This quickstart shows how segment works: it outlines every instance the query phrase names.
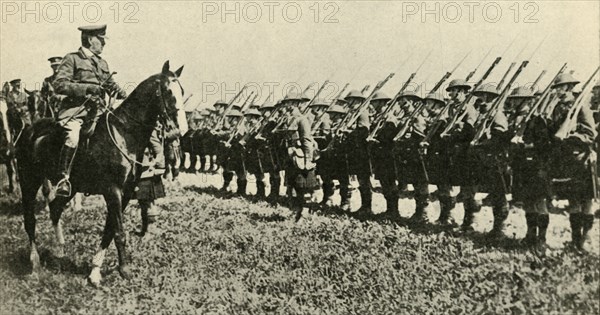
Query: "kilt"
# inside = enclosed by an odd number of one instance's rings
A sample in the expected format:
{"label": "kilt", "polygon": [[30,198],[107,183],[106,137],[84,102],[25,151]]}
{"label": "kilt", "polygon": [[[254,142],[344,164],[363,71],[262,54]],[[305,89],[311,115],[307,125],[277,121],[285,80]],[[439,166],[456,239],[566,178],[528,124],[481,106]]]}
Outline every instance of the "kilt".
{"label": "kilt", "polygon": [[549,176],[552,182],[552,192],[560,199],[565,199],[586,200],[594,197],[592,174],[589,161],[592,150],[590,146],[574,138],[570,138],[556,144],[550,156],[549,171]]}
{"label": "kilt", "polygon": [[134,199],[141,200],[154,200],[160,198],[166,197],[164,186],[162,180],[161,175],[155,175],[150,177],[140,179],[138,186],[138,190],[134,194]]}
{"label": "kilt", "polygon": [[506,193],[510,193],[511,189],[511,173],[509,167],[508,154],[503,151],[498,151],[494,148],[486,145],[483,146],[471,147],[470,152],[471,155],[474,160],[472,167],[472,172],[474,184],[478,185],[479,192],[488,193],[497,192]]}
{"label": "kilt", "polygon": [[420,137],[412,137],[397,143],[394,152],[394,156],[396,159],[396,169],[398,182],[402,184],[424,184],[428,183],[426,175],[423,169],[423,165],[421,161],[419,150]]}
{"label": "kilt", "polygon": [[550,197],[551,195],[550,183],[547,177],[543,175],[545,168],[544,163],[537,153],[531,148],[515,148],[511,153],[512,158],[511,167],[513,176],[512,189],[513,200],[518,201],[537,200]]}

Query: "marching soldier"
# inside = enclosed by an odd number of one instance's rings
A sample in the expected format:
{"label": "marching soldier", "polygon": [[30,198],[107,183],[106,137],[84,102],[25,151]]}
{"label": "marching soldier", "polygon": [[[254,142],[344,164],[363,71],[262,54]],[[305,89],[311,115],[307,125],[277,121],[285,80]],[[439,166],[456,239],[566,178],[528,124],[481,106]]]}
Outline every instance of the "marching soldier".
{"label": "marching soldier", "polygon": [[254,126],[258,124],[263,114],[258,110],[256,106],[251,106],[244,115],[245,117],[245,129],[244,133],[240,133],[240,141],[238,141],[239,145],[245,148],[244,155],[247,173],[255,176],[257,191],[255,197],[257,199],[266,197],[266,193],[265,176],[264,177],[265,172],[262,166],[258,151],[259,149],[259,143],[256,141],[250,141],[246,142],[246,135],[251,136],[251,132]]}
{"label": "marching soldier", "polygon": [[280,136],[282,135],[272,132],[283,114],[281,103],[279,102],[276,104],[266,103],[261,109],[262,114],[266,117],[261,127],[256,134],[252,136],[257,143],[258,149],[259,160],[265,172],[269,173],[269,180],[270,192],[266,199],[269,203],[275,203],[278,201],[281,187],[281,177],[280,173],[281,167],[277,153],[277,148],[281,141]]}
{"label": "marching soldier", "polygon": [[584,104],[576,118],[575,125],[567,126],[569,133],[564,140],[556,137],[556,133],[567,123],[566,116],[576,99],[573,94],[573,88],[580,82],[575,79],[569,73],[559,75],[553,86],[559,101],[554,107],[550,109],[550,120],[548,124],[548,130],[551,137],[551,144],[552,150],[550,156],[550,176],[553,180],[553,188],[559,199],[568,199],[569,203],[570,221],[572,232],[572,243],[576,249],[584,249],[584,245],[588,240],[589,232],[593,225],[593,205],[594,191],[591,168],[597,158],[593,149],[593,145],[597,136],[596,127],[589,104]]}
{"label": "marching soldier", "polygon": [[[496,112],[493,118],[493,123],[482,141],[482,144],[471,148],[473,157],[480,162],[478,166],[482,171],[478,172],[481,176],[475,180],[479,185],[481,189],[489,193],[488,199],[491,201],[492,205],[494,220],[492,229],[490,232],[490,237],[498,237],[502,235],[502,229],[504,222],[508,216],[508,205],[506,197],[508,193],[510,179],[508,175],[508,121],[505,115],[503,108],[499,108]],[[489,111],[499,95],[495,86],[491,84],[482,84],[472,93],[477,99],[474,106],[479,112],[478,119],[474,125],[480,128],[479,123],[494,113]]]}
{"label": "marching soldier", "polygon": [[[330,107],[323,99],[319,99],[314,102],[319,108],[317,113],[312,112],[312,117],[308,118],[311,125],[311,130],[314,139],[320,152],[320,156],[316,163],[316,174],[320,176],[322,183],[323,198],[320,204],[322,206],[333,206],[334,183],[335,165],[336,161],[330,151],[325,150],[331,139],[331,132],[334,122],[331,117],[335,118],[335,122],[339,123],[342,119],[341,115],[346,112],[340,106],[335,104]],[[320,116],[320,109],[327,111]],[[314,120],[319,118],[319,122]],[[322,106],[316,104],[322,104]]]}
{"label": "marching soldier", "polygon": [[66,55],[59,67],[53,85],[55,92],[66,96],[60,106],[57,119],[59,123],[64,129],[66,133],[65,141],[60,154],[59,166],[62,177],[57,184],[56,195],[69,197],[71,193],[71,186],[69,180],[71,165],[79,143],[80,130],[84,121],[93,120],[100,114],[102,107],[106,106],[104,98],[107,92],[116,92],[118,98],[125,99],[126,93],[113,80],[106,61],[100,57],[105,44],[106,25],[99,26],[78,27],[81,32],[81,41],[82,45],[78,51]]}
{"label": "marching soldier", "polygon": [[57,100],[54,99],[55,94],[52,84],[56,77],[57,71],[62,61],[62,57],[56,56],[48,59],[53,72],[51,76],[47,77],[44,79],[40,93],[46,105],[43,112],[39,112],[38,114],[40,118],[47,117],[54,117],[57,109],[55,108]]}

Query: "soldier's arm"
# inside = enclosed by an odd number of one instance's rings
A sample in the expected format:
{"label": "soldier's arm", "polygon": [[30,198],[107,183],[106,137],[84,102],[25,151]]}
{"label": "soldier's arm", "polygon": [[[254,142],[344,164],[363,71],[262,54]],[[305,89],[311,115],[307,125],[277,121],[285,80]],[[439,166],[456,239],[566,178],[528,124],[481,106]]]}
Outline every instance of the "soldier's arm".
{"label": "soldier's arm", "polygon": [[[127,97],[127,93],[115,82],[113,77],[111,75],[107,80],[105,84],[105,86],[106,90],[110,93],[116,93],[117,99],[123,99]],[[108,64],[103,59],[104,67],[106,67],[107,72],[110,73],[108,70]]]}
{"label": "soldier's arm", "polygon": [[368,111],[363,111],[360,115],[357,120],[357,127],[355,131],[357,138],[361,140],[366,140],[369,134],[370,124],[370,120]]}
{"label": "soldier's arm", "polygon": [[56,77],[53,83],[54,90],[59,94],[61,94],[73,97],[85,97],[91,84],[82,83],[74,81],[75,69],[75,60],[73,55],[70,54],[65,56],[62,62],[57,71]]}
{"label": "soldier's arm", "polygon": [[583,106],[580,111],[577,120],[577,124],[576,129],[573,136],[578,138],[582,141],[587,144],[593,144],[595,140],[598,135],[596,129],[593,114],[589,106]]}

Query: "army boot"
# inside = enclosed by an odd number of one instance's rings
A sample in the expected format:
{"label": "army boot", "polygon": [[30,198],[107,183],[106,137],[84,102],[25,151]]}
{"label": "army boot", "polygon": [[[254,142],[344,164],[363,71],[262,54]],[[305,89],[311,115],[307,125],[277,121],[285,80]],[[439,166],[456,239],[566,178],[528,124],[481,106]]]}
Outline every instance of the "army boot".
{"label": "army boot", "polygon": [[60,154],[59,166],[62,177],[57,184],[56,193],[57,196],[67,197],[71,197],[71,184],[69,181],[70,174],[72,161],[73,161],[77,148],[72,148],[63,144]]}
{"label": "army boot", "polygon": [[226,192],[228,187],[233,178],[233,174],[230,172],[224,172],[223,175],[223,179],[224,181],[223,186],[220,190],[223,192]]}
{"label": "army boot", "polygon": [[466,233],[473,232],[474,232],[474,228],[472,226],[474,219],[474,215],[477,211],[477,205],[476,205],[474,200],[465,200],[463,204],[464,206],[464,217],[463,222],[460,228],[461,231]]}
{"label": "army boot", "polygon": [[525,215],[527,226],[527,232],[525,238],[523,239],[523,243],[527,246],[531,246],[535,244],[536,242],[537,237],[538,233],[538,214],[536,213],[526,213]]}
{"label": "army boot", "polygon": [[399,213],[398,204],[398,195],[396,194],[393,194],[385,196],[386,204],[386,210],[383,214],[391,220],[397,220],[401,219],[401,217]]}
{"label": "army boot", "polygon": [[270,182],[270,192],[267,198],[266,199],[268,203],[274,204],[278,202],[279,200],[279,195],[281,183],[280,177],[276,176],[272,176],[273,174],[272,172],[269,177]]}
{"label": "army boot", "polygon": [[323,194],[323,198],[321,202],[320,201],[320,205],[325,207],[329,207],[333,205],[333,201],[332,199],[334,192],[334,183],[331,181],[326,181],[322,183]]}
{"label": "army boot", "polygon": [[506,220],[508,216],[508,210],[506,206],[496,206],[493,210],[494,221],[493,222],[493,227],[491,231],[489,233],[489,237],[494,238],[501,238],[503,235],[503,231],[502,233],[504,223]]}
{"label": "army boot", "polygon": [[340,206],[341,210],[345,211],[349,211],[351,208],[350,204],[350,200],[352,193],[348,188],[346,185],[340,184],[340,190],[341,202]]}
{"label": "army boot", "polygon": [[365,197],[361,196],[361,206],[354,214],[355,216],[364,218],[367,217],[372,216],[373,214],[371,206],[372,202],[371,195],[366,195]]}

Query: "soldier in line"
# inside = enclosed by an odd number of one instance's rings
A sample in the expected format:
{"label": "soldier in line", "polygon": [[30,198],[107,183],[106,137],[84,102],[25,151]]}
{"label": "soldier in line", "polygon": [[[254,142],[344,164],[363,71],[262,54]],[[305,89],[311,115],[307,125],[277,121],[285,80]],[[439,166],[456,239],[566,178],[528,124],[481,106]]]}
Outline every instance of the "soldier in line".
{"label": "soldier in line", "polygon": [[230,111],[225,116],[225,120],[223,124],[222,129],[214,131],[214,135],[219,142],[217,160],[223,171],[223,178],[224,182],[221,191],[226,192],[235,174],[238,175],[238,189],[237,193],[241,195],[245,194],[245,186],[243,182],[245,180],[245,176],[240,176],[241,163],[242,161],[241,156],[237,155],[241,153],[239,150],[233,149],[231,143],[228,142],[231,134],[234,132],[238,122],[243,118],[243,114],[240,111],[241,107],[237,105],[233,105]]}
{"label": "soldier in line", "polygon": [[[323,151],[332,139],[331,132],[333,129],[337,128],[347,112],[340,104],[334,104],[328,108],[320,123],[316,121],[313,127],[313,137],[315,140],[320,151],[320,155],[317,161],[317,174],[321,177],[323,192],[323,198],[321,201],[321,206],[329,207],[333,207],[333,195],[335,191],[335,185],[333,181],[336,180],[340,181],[339,173],[336,172],[336,164],[339,163],[332,151]],[[336,103],[341,102],[338,99]]]}
{"label": "soldier in line", "polygon": [[[545,123],[537,119],[532,119],[528,124],[523,137],[523,143],[512,144],[511,155],[511,168],[513,172],[513,182],[512,193],[514,202],[519,202],[523,204],[527,227],[527,234],[523,241],[526,245],[537,246],[544,246],[546,242],[546,234],[549,221],[549,216],[547,206],[547,198],[551,197],[549,189],[549,183],[547,175],[544,144],[540,145],[540,141],[544,141],[546,137],[542,137],[534,131],[545,127]],[[525,117],[531,111],[535,97],[531,90],[525,87],[516,87],[507,100],[510,109],[509,122],[513,123],[512,131],[513,135],[516,131],[514,126],[518,126]]]}
{"label": "soldier in line", "polygon": [[444,176],[443,182],[440,182],[438,186],[438,193],[440,204],[440,216],[438,220],[443,224],[453,225],[451,218],[451,211],[455,208],[456,201],[451,194],[452,186],[460,186],[461,192],[464,196],[463,204],[465,211],[464,218],[461,229],[464,231],[472,230],[473,216],[480,209],[474,198],[476,193],[473,181],[473,176],[471,167],[472,161],[468,154],[469,146],[474,134],[473,125],[476,122],[477,112],[471,103],[464,104],[471,86],[463,79],[455,79],[451,81],[446,89],[450,96],[449,108],[446,114],[442,119],[447,121],[451,117],[458,111],[466,111],[462,121],[458,121],[453,131],[449,137],[441,138],[436,139],[442,143],[431,145],[441,148],[442,155],[446,159],[445,168],[447,172]]}
{"label": "soldier in line", "polygon": [[558,103],[548,112],[551,113],[548,128],[551,146],[549,166],[550,177],[559,180],[553,181],[553,189],[559,199],[567,199],[569,203],[570,222],[572,231],[572,244],[577,249],[584,249],[584,245],[588,240],[589,232],[593,225],[593,205],[594,191],[591,168],[597,157],[593,149],[597,133],[592,111],[587,103],[581,109],[574,125],[567,126],[569,133],[565,139],[558,138],[556,134],[563,126],[568,112],[576,100],[573,94],[573,88],[580,82],[575,79],[569,73],[560,75],[552,86],[558,98]]}
{"label": "soldier in line", "polygon": [[269,182],[264,184],[270,186],[270,191],[265,200],[271,203],[275,203],[278,202],[281,185],[281,177],[280,172],[281,168],[276,150],[276,143],[277,145],[281,134],[273,133],[273,129],[274,129],[283,112],[280,101],[275,105],[268,103],[261,107],[261,111],[266,120],[263,123],[262,130],[257,130],[256,134],[252,136],[257,143],[258,148],[257,153],[259,156],[259,160],[263,168],[264,172],[269,173]]}
{"label": "soldier in line", "polygon": [[283,130],[284,137],[283,146],[286,151],[284,165],[286,180],[288,187],[288,198],[290,198],[290,209],[296,213],[296,222],[302,217],[302,210],[306,206],[318,184],[315,172],[315,154],[316,144],[311,134],[311,127],[309,122],[305,115],[300,111],[301,106],[306,101],[306,97],[289,94],[284,100],[282,105],[287,115]]}
{"label": "soldier in line", "polygon": [[[394,149],[397,169],[397,180],[402,187],[412,184],[414,188],[415,212],[410,219],[412,223],[423,223],[427,221],[425,210],[429,203],[429,190],[424,158],[420,153],[420,144],[424,138],[427,124],[428,114],[427,110],[423,110],[416,115],[412,124],[406,133],[397,141]],[[402,94],[400,100],[405,113],[409,114],[400,119],[399,127],[411,122],[408,121],[409,115],[415,112],[424,100],[415,92],[407,91]]]}
{"label": "soldier in line", "polygon": [[[375,179],[379,180],[386,205],[385,211],[381,215],[389,218],[393,220],[399,219],[398,202],[399,194],[398,187],[396,183],[397,176],[396,159],[390,158],[390,154],[394,149],[394,138],[398,131],[399,118],[396,114],[396,111],[390,110],[387,117],[383,117],[384,121],[382,126],[375,139],[369,143],[370,154],[372,161],[373,171]],[[378,91],[373,96],[371,103],[378,115],[382,115],[385,105],[392,99],[382,92]],[[396,103],[389,106],[400,107]]]}
{"label": "soldier in line", "polygon": [[[489,129],[484,136],[479,145],[471,147],[472,154],[478,163],[474,166],[478,171],[479,177],[475,179],[479,191],[488,192],[488,198],[491,202],[494,216],[493,228],[490,232],[490,237],[498,237],[502,235],[502,229],[504,222],[508,216],[508,205],[506,196],[509,192],[510,179],[508,165],[508,148],[509,144],[508,131],[508,121],[504,113],[503,104],[500,104],[492,119],[492,123]],[[475,125],[479,128],[483,128],[480,123],[494,113],[490,111],[499,94],[495,85],[489,83],[480,85],[472,94],[477,98],[474,106],[479,112]]]}
{"label": "soldier in line", "polygon": [[[360,216],[367,216],[372,215],[371,205],[372,201],[372,188],[370,180],[371,171],[367,140],[370,128],[370,123],[369,112],[364,110],[358,118],[354,126],[348,126],[350,130],[341,130],[344,134],[338,146],[333,149],[339,150],[340,160],[342,173],[340,176],[340,192],[342,199],[341,209],[345,211],[350,210],[350,202],[351,193],[349,189],[344,188],[349,186],[350,182],[350,176],[356,175],[359,185],[359,190],[361,197],[361,206],[355,215]],[[359,90],[352,90],[345,98],[350,113],[366,99]]]}
{"label": "soldier in line", "polygon": [[81,46],[78,51],[66,55],[59,67],[53,84],[54,90],[58,93],[66,96],[60,106],[57,119],[60,125],[64,128],[66,135],[60,155],[59,167],[62,178],[58,181],[56,195],[67,197],[71,195],[71,186],[69,180],[71,165],[79,143],[80,131],[84,122],[95,119],[102,112],[102,108],[106,106],[104,99],[107,91],[117,93],[117,98],[124,99],[127,95],[113,80],[106,61],[100,57],[105,44],[106,25],[99,26],[78,27],[81,32]]}
{"label": "soldier in line", "polygon": [[257,189],[255,199],[264,198],[266,197],[265,181],[264,170],[261,164],[258,153],[259,145],[256,141],[246,141],[246,136],[250,137],[252,129],[258,124],[263,114],[258,110],[258,106],[252,106],[244,113],[245,119],[245,126],[243,134],[240,132],[238,143],[245,150],[243,155],[247,173],[254,175]]}

